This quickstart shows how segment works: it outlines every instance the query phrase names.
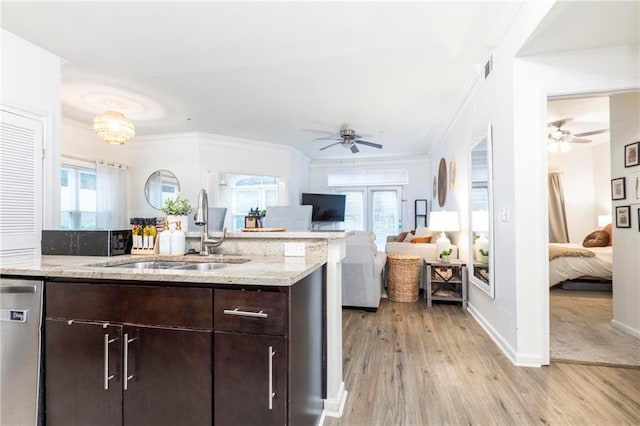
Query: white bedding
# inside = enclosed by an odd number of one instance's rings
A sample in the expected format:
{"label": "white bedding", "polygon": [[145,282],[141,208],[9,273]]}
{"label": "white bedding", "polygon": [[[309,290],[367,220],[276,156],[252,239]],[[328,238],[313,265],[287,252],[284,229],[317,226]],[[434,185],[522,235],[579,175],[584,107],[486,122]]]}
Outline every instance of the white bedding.
{"label": "white bedding", "polygon": [[570,243],[568,244],[549,244],[555,246],[587,249],[595,253],[595,257],[559,257],[549,262],[549,285],[550,287],[567,280],[574,279],[585,276],[611,280],[612,276],[612,246],[587,248],[577,243]]}

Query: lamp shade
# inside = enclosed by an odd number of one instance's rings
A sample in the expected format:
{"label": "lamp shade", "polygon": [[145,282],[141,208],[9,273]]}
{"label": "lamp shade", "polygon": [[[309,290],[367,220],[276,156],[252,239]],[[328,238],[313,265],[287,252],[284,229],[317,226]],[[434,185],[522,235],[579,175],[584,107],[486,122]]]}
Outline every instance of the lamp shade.
{"label": "lamp shade", "polygon": [[455,211],[431,211],[429,218],[429,228],[436,231],[459,231],[459,226],[458,213]]}
{"label": "lamp shade", "polygon": [[96,116],[93,121],[93,128],[94,132],[103,138],[107,143],[121,145],[130,140],[135,136],[135,127],[133,123],[125,117],[122,113],[114,111],[107,111],[102,115]]}

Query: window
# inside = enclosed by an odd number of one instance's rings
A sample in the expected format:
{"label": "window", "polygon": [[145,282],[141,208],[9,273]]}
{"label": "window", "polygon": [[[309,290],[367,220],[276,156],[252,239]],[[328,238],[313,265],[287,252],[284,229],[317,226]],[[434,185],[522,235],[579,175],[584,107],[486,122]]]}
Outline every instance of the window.
{"label": "window", "polygon": [[278,204],[278,188],[279,178],[271,176],[263,176],[232,174],[225,174],[224,179],[227,183],[226,189],[221,190],[221,197],[226,205],[231,206],[230,211],[232,218],[232,225],[234,230],[238,230],[244,228],[244,219],[250,209],[258,208],[262,210],[269,206],[274,206]]}
{"label": "window", "polygon": [[96,229],[96,212],[97,208],[96,177],[96,173],[95,169],[63,164],[61,168],[61,229]]}

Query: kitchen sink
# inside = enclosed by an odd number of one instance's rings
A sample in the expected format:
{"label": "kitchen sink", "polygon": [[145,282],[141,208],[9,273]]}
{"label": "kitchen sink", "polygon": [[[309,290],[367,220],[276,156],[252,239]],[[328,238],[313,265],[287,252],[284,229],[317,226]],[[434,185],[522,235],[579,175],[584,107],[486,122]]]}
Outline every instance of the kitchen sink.
{"label": "kitchen sink", "polygon": [[242,258],[224,257],[208,258],[205,262],[161,261],[138,261],[112,265],[106,265],[106,267],[113,268],[125,268],[139,270],[155,270],[164,269],[187,270],[194,270],[205,271],[223,268],[230,264],[238,264],[247,262],[251,259]]}
{"label": "kitchen sink", "polygon": [[186,263],[182,262],[158,261],[142,261],[136,262],[127,263],[112,265],[108,265],[108,267],[122,268],[139,269],[172,269],[179,266],[186,265]]}
{"label": "kitchen sink", "polygon": [[204,271],[223,268],[228,264],[220,262],[216,262],[214,263],[189,263],[172,268],[172,269],[185,270],[197,270]]}

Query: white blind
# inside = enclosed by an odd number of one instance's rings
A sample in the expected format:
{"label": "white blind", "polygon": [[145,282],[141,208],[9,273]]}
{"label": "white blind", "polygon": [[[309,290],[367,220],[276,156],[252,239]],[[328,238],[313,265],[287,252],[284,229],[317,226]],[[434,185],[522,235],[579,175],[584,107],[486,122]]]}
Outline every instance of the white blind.
{"label": "white blind", "polygon": [[408,184],[408,172],[404,169],[381,169],[377,170],[358,170],[330,171],[327,175],[329,187],[360,186],[400,185],[404,185]]}
{"label": "white blind", "polygon": [[0,257],[8,257],[20,254],[40,254],[40,238],[42,218],[42,192],[41,188],[42,180],[42,161],[41,157],[42,147],[43,127],[41,122],[3,110],[0,117]]}

